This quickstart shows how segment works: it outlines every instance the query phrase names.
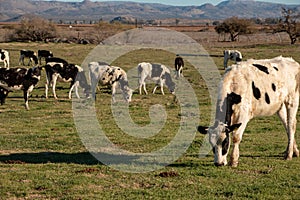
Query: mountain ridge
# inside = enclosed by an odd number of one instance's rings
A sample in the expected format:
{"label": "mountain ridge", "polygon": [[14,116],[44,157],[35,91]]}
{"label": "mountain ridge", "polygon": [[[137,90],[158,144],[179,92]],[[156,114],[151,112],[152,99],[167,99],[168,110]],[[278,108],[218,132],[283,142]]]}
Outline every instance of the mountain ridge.
{"label": "mountain ridge", "polygon": [[197,6],[174,6],[156,3],[148,3],[122,2],[118,1],[110,2],[94,2],[89,0],[85,0],[81,2],[44,1],[24,0],[0,0],[0,21],[16,21],[26,14],[34,14],[49,19],[57,21],[62,20],[111,20],[118,16],[130,17],[138,19],[149,20],[153,20],[173,18],[186,19],[203,19],[220,20],[235,16],[243,18],[277,18],[281,16],[281,11],[282,7],[289,8],[294,8],[300,12],[300,5],[288,5],[275,3],[261,2],[250,0],[234,0],[224,1],[216,5],[214,5],[207,3]]}

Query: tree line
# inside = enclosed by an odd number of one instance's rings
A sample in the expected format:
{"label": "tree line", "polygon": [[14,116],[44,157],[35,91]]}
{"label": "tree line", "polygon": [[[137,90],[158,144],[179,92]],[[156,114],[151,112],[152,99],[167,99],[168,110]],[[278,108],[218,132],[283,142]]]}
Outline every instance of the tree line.
{"label": "tree line", "polygon": [[[16,27],[10,39],[13,41],[45,41],[52,38],[56,38],[57,34],[56,24],[49,20],[34,16],[30,16],[21,20],[20,25]],[[227,19],[220,23],[214,24],[215,28],[215,31],[219,34],[219,38],[223,36],[225,41],[228,35],[231,41],[236,41],[240,35],[251,34],[255,32],[254,25],[256,23],[261,23],[258,19],[255,21],[252,19],[246,19],[235,17],[231,17]],[[269,20],[271,29],[273,33],[284,32],[288,34],[292,45],[300,38],[300,14],[296,10],[290,9],[282,8],[282,12],[280,17],[276,20]],[[98,40],[106,39],[105,38],[107,35],[100,36],[104,33],[105,27],[111,30],[119,31],[117,27],[102,21],[98,24],[94,25],[95,33],[98,34],[97,38],[97,42],[102,42]],[[267,22],[267,19],[264,21]]]}
{"label": "tree line", "polygon": [[[296,10],[290,9],[282,8],[282,11],[281,16],[276,24],[272,26],[273,33],[284,32],[286,32],[289,36],[291,43],[291,44],[295,44],[296,42],[300,37],[300,15]],[[219,35],[219,36],[223,35],[224,36],[229,35],[231,41],[236,41],[239,35],[248,34],[250,34],[254,32],[253,25],[253,21],[249,19],[244,19],[236,17],[232,17],[227,19],[226,19],[221,23],[215,26],[215,30]]]}

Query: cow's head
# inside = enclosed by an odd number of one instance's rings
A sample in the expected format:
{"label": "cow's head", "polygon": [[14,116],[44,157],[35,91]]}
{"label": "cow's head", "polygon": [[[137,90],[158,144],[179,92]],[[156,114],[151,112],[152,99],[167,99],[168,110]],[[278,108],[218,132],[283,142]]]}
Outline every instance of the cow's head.
{"label": "cow's head", "polygon": [[13,91],[8,88],[4,86],[0,86],[0,102],[2,106],[5,102],[5,100],[9,92]]}
{"label": "cow's head", "polygon": [[88,83],[85,75],[84,71],[80,71],[82,72],[78,72],[76,77],[76,81],[79,81],[80,88],[81,86],[83,89],[84,95],[85,93],[86,98],[89,98],[91,87]]}
{"label": "cow's head", "polygon": [[162,76],[163,80],[164,78],[165,80],[166,85],[170,92],[170,93],[175,94],[175,86],[176,86],[171,77],[170,73],[167,73],[167,72]]}
{"label": "cow's head", "polygon": [[230,144],[230,138],[229,134],[241,126],[241,123],[230,126],[222,122],[218,121],[216,121],[214,125],[215,126],[208,127],[198,126],[198,131],[203,134],[209,134],[209,141],[212,147],[214,154],[214,163],[216,166],[220,166],[227,165],[227,155],[229,150]]}
{"label": "cow's head", "polygon": [[29,69],[28,70],[26,74],[26,78],[31,80],[35,80],[33,82],[34,85],[39,81],[41,76],[41,72],[43,68],[44,67],[42,67],[36,66],[38,67],[33,67]]}
{"label": "cow's head", "polygon": [[29,58],[33,61],[35,65],[38,65],[38,59],[36,55],[35,54],[31,56],[33,57]]}
{"label": "cow's head", "polygon": [[132,99],[133,91],[135,90],[133,90],[127,86],[125,86],[123,92],[123,96],[127,103],[130,103]]}

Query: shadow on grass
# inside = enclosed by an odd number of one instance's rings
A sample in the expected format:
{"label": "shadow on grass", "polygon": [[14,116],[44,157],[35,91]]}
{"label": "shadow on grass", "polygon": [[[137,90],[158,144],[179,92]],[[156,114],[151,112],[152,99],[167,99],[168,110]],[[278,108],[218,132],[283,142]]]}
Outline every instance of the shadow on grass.
{"label": "shadow on grass", "polygon": [[0,161],[1,163],[12,164],[24,164],[28,163],[33,164],[54,163],[67,163],[93,165],[101,164],[98,160],[94,158],[91,154],[87,152],[77,153],[70,153],[48,152],[40,152],[38,153],[17,153],[6,155],[0,155]]}
{"label": "shadow on grass", "polygon": [[120,164],[127,164],[131,162],[136,162],[139,156],[117,155],[113,155],[105,153],[95,153],[93,154],[102,161],[97,160],[93,155],[88,152],[72,153],[50,152],[38,152],[36,153],[14,153],[6,155],[0,155],[0,163],[9,164],[34,164],[57,163],[75,164],[90,165],[105,165],[102,163],[108,163],[117,165]]}

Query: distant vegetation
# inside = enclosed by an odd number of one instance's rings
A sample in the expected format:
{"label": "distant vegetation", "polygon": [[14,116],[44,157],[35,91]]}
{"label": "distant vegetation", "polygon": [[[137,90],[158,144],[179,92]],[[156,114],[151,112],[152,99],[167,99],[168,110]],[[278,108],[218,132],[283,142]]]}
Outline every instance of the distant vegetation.
{"label": "distant vegetation", "polygon": [[[7,42],[16,41],[32,41],[55,42],[75,43],[84,44],[90,43],[97,44],[101,43],[105,39],[117,33],[137,27],[150,26],[162,26],[164,23],[153,23],[156,21],[145,21],[141,20],[137,21],[124,21],[125,18],[111,20],[110,22],[101,20],[99,22],[87,23],[76,21],[68,24],[58,23],[32,15],[28,15],[22,18],[20,22],[13,25],[2,26],[2,31],[1,35],[5,35],[3,41]],[[282,14],[276,18],[270,18],[264,19],[254,18],[248,19],[235,17],[231,17],[221,21],[206,22],[201,26],[205,27],[198,31],[210,31],[211,26],[219,35],[219,40],[223,37],[223,41],[238,41],[239,36],[244,35],[249,35],[258,32],[266,31],[269,33],[273,33],[284,32],[288,34],[291,44],[295,44],[300,37],[300,14],[295,10],[284,8],[282,8]],[[173,26],[181,26],[183,27],[181,31],[184,31],[185,21],[181,19],[173,19]]]}

